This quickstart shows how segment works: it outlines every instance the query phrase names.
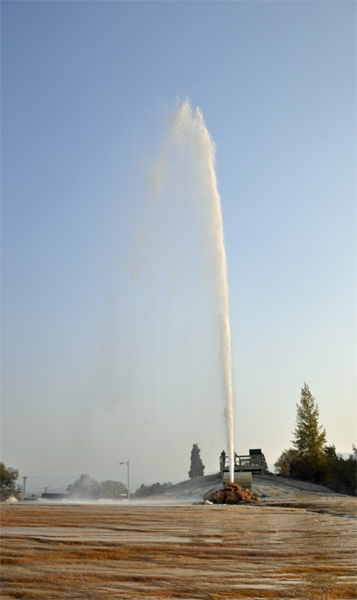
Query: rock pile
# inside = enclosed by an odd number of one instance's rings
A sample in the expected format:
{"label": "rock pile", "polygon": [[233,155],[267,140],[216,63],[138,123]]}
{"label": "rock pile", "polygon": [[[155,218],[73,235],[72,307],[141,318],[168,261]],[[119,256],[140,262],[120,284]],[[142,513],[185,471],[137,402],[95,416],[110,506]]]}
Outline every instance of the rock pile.
{"label": "rock pile", "polygon": [[211,493],[204,499],[214,504],[229,504],[250,503],[254,503],[259,502],[259,498],[253,497],[251,491],[246,489],[241,488],[238,484],[234,483],[227,483],[224,488],[220,490],[216,490]]}

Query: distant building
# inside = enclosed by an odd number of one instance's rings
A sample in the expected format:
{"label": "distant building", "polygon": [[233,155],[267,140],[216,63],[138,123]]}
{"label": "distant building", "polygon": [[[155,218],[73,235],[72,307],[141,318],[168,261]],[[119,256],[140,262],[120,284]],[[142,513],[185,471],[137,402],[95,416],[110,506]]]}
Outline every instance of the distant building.
{"label": "distant building", "polygon": [[67,499],[68,498],[68,494],[64,493],[52,493],[46,492],[48,493],[43,493],[41,494],[41,498],[49,500],[55,500],[55,501]]}

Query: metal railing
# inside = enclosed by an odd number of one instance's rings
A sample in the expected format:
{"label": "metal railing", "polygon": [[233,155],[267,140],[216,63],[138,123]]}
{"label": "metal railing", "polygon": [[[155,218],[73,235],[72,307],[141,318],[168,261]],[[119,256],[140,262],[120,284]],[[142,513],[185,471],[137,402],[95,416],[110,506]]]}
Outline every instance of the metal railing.
{"label": "metal railing", "polygon": [[[235,455],[234,464],[234,471],[238,472],[241,471],[253,471],[258,470],[262,472],[262,473],[267,469],[267,465],[264,454],[260,454],[258,455]],[[228,470],[229,466],[229,455],[220,455],[220,469],[222,473],[224,470]]]}

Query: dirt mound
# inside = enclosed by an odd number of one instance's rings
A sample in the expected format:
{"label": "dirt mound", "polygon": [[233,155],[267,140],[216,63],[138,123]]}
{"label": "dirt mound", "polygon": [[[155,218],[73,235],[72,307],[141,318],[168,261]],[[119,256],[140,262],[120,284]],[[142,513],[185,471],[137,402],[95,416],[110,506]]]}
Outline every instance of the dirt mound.
{"label": "dirt mound", "polygon": [[260,502],[258,498],[253,497],[251,491],[246,489],[241,488],[238,484],[234,483],[227,483],[223,489],[214,491],[204,498],[206,500],[214,504],[230,504],[249,503],[253,503]]}

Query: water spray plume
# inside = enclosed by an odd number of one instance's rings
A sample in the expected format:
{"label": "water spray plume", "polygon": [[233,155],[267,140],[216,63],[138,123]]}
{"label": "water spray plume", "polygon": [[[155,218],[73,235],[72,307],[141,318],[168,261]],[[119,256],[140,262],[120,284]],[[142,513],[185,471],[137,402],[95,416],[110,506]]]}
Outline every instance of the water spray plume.
{"label": "water spray plume", "polygon": [[228,448],[230,481],[234,481],[234,438],[231,342],[229,310],[229,300],[226,255],[224,241],[221,205],[215,170],[215,145],[206,127],[202,114],[198,107],[194,113],[189,100],[185,100],[177,109],[170,119],[170,130],[158,162],[154,166],[150,180],[150,185],[154,200],[157,201],[165,185],[166,174],[169,170],[168,164],[171,160],[188,161],[193,174],[192,179],[193,191],[197,191],[196,195],[204,204],[204,211],[207,216],[209,242],[213,257],[218,307],[218,316],[220,320],[220,334],[222,373],[225,401],[225,413],[227,444]]}

